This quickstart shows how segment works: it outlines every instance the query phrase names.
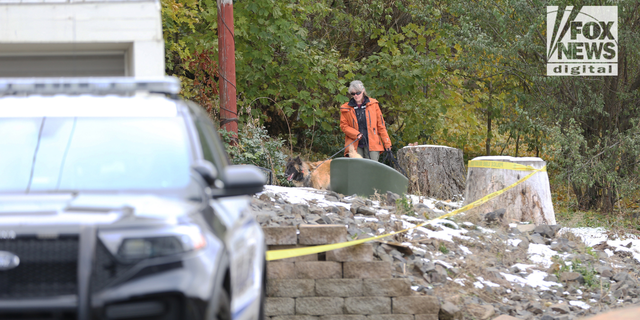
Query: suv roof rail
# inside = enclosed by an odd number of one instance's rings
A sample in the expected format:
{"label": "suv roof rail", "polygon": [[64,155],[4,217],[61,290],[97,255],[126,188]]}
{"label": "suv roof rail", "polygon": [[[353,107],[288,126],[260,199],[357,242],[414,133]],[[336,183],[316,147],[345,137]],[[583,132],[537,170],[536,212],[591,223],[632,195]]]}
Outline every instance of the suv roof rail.
{"label": "suv roof rail", "polygon": [[41,95],[64,94],[129,94],[140,92],[160,93],[174,96],[178,94],[180,90],[180,80],[174,77],[143,78],[127,77],[106,77],[102,78],[8,78],[0,79],[0,95],[24,95],[37,94]]}

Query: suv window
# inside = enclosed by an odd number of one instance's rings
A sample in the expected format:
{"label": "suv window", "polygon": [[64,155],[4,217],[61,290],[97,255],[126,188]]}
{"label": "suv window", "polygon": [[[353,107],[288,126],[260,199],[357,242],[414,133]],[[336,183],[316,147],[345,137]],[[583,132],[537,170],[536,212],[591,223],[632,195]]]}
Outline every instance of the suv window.
{"label": "suv window", "polygon": [[215,127],[208,117],[197,114],[194,115],[194,119],[199,135],[200,141],[205,159],[212,162],[223,176],[224,174],[224,169],[229,163],[228,156],[219,138],[219,134]]}
{"label": "suv window", "polygon": [[184,121],[177,117],[148,118],[90,117],[59,117],[49,118],[36,117],[32,118],[0,118],[0,136],[12,138],[0,139],[0,168],[13,168],[0,172],[0,191],[26,192],[37,191],[116,190],[147,190],[178,189],[186,187],[190,181],[190,166],[191,160]]}
{"label": "suv window", "polygon": [[202,121],[198,120],[196,120],[196,127],[198,132],[200,143],[202,150],[204,158],[209,161],[213,164],[217,164],[213,156],[209,140],[209,138],[207,138],[207,134],[208,134],[203,127]]}

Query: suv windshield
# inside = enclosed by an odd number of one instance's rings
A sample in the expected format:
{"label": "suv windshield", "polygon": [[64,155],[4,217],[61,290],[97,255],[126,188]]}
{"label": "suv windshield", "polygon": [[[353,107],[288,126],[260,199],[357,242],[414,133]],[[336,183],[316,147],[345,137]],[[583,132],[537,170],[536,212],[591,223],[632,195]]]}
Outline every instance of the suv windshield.
{"label": "suv windshield", "polygon": [[21,117],[19,118],[0,118],[0,192],[60,192],[90,190],[145,190],[180,189],[186,187],[190,181],[190,156],[187,133],[183,119],[179,117],[140,118],[134,117]]}

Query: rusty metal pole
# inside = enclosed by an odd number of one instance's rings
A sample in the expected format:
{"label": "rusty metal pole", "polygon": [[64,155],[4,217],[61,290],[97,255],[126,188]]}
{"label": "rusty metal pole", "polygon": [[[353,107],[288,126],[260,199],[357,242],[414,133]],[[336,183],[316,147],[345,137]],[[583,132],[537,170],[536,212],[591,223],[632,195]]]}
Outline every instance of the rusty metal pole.
{"label": "rusty metal pole", "polygon": [[220,115],[220,125],[226,130],[233,133],[234,141],[237,142],[238,127],[236,91],[235,54],[234,31],[233,6],[232,0],[217,0],[218,12],[218,37],[219,61]]}

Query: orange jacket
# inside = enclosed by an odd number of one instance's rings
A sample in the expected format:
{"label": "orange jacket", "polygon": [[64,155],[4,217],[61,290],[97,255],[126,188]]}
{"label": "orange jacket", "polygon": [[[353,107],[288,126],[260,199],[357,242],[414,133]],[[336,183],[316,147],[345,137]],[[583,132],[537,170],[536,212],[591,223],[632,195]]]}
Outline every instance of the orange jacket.
{"label": "orange jacket", "polygon": [[[377,100],[365,96],[367,127],[369,142],[368,140],[369,151],[383,151],[392,145],[388,135],[383,117]],[[343,104],[340,108],[341,113],[340,120],[340,128],[345,134],[345,147],[355,140],[359,133],[358,124],[355,111],[355,100],[351,99],[348,103]],[[357,141],[353,146],[357,149]],[[345,157],[348,152],[345,148]]]}

